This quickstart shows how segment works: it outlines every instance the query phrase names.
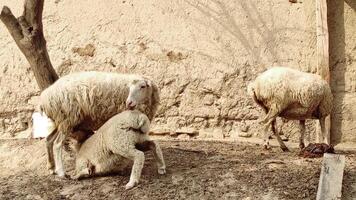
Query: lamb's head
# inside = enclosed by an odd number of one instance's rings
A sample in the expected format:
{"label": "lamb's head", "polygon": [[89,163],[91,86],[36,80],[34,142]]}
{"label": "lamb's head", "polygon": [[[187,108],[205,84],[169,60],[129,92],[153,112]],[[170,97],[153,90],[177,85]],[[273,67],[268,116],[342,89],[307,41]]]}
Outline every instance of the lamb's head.
{"label": "lamb's head", "polygon": [[151,80],[144,78],[142,79],[137,79],[132,81],[129,85],[129,93],[126,102],[126,107],[131,110],[135,109],[137,105],[143,104],[147,104],[149,105],[159,97],[154,97],[158,95],[157,88],[157,87]]}
{"label": "lamb's head", "polygon": [[119,114],[120,117],[118,119],[118,126],[122,129],[133,129],[141,131],[142,133],[146,133],[149,131],[150,125],[150,121],[146,114],[143,113],[138,110],[126,110]]}

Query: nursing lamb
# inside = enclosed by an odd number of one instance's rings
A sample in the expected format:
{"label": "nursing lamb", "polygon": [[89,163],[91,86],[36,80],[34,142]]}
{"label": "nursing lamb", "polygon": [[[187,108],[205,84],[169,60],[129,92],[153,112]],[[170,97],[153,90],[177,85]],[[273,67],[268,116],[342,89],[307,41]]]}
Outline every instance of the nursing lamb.
{"label": "nursing lamb", "polygon": [[330,133],[325,129],[325,118],[331,113],[332,107],[332,102],[333,98],[329,84],[318,75],[299,71],[297,70],[284,67],[274,67],[259,75],[248,87],[248,92],[253,98],[256,103],[265,111],[266,115],[260,122],[264,125],[264,144],[265,148],[269,148],[269,140],[268,129],[272,123],[272,129],[283,151],[288,151],[288,149],[283,142],[276,130],[275,124],[277,116],[290,120],[300,120],[301,132],[299,142],[300,148],[304,148],[305,120],[308,119],[319,119],[322,136],[319,132],[319,139],[324,138],[325,143],[330,144],[329,137]]}
{"label": "nursing lamb", "polygon": [[152,149],[157,163],[159,174],[166,174],[166,168],[161,149],[160,148],[157,142],[149,140],[148,134],[150,122],[146,115],[136,110],[133,111],[125,111],[116,115],[110,119],[92,136],[83,143],[77,155],[76,162],[76,173],[73,178],[78,179],[95,175],[102,175],[120,171],[127,166],[129,160],[133,160],[133,166],[129,182],[126,184],[125,188],[129,189],[138,184],[141,173],[144,163],[144,153],[136,148],[135,145],[140,145],[147,146]]}
{"label": "nursing lamb", "polygon": [[150,120],[152,120],[156,112],[159,102],[159,92],[157,86],[150,80],[142,76],[130,74],[123,74],[104,72],[95,72],[82,72],[74,73],[64,76],[56,81],[56,82],[41,93],[39,107],[41,117],[34,117],[34,127],[38,128],[33,130],[34,135],[44,135],[47,141],[48,167],[50,173],[55,173],[61,177],[65,177],[65,172],[62,160],[62,154],[63,144],[71,134],[80,133],[87,133],[91,134],[113,116],[127,109],[138,109],[147,115]]}

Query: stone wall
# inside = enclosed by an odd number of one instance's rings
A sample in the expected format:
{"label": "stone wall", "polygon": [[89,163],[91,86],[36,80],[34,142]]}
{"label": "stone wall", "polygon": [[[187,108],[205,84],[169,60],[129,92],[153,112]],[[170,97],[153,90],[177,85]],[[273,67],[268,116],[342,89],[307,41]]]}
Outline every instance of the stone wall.
{"label": "stone wall", "polygon": [[[192,132],[199,131],[199,137],[232,138],[241,133],[258,136],[261,132],[261,127],[255,123],[261,112],[246,94],[246,85],[269,66],[280,65],[301,69],[305,71],[315,72],[316,60],[315,6],[313,1],[301,1],[292,4],[287,0],[264,1],[260,0],[241,1],[227,0],[223,1],[213,0],[178,0],[174,1],[158,0],[134,0],[108,1],[93,0],[89,3],[83,0],[58,0],[45,2],[43,22],[50,56],[53,64],[60,75],[83,70],[98,70],[129,73],[138,73],[150,76],[159,84],[161,91],[161,105],[154,123],[154,130],[159,132],[184,131]],[[30,117],[39,92],[28,64],[3,25],[0,23],[0,44],[5,47],[0,49],[0,96],[0,137],[24,136],[30,125]],[[355,137],[351,135],[352,125],[352,114],[345,113],[345,107],[349,107],[350,113],[356,108],[346,99],[353,98],[352,70],[355,66],[355,37],[355,26],[355,14],[354,7],[345,4],[345,6],[335,5],[337,9],[329,13],[333,18],[329,23],[334,25],[335,46],[341,41],[337,27],[340,23],[345,22],[344,40],[346,45],[344,54],[338,50],[332,58],[332,65],[341,65],[341,67],[333,67],[333,78],[342,79],[346,75],[350,78],[344,82],[343,86],[339,86],[340,82],[333,82],[334,92],[341,97],[337,99],[337,109],[333,118],[334,122],[333,131],[342,130],[345,141],[356,141]],[[0,6],[7,4],[18,17],[22,11],[22,1],[18,0],[9,1],[0,0]],[[296,124],[288,123],[284,128],[287,137],[294,138],[299,134]],[[309,131],[314,132],[313,123],[309,123]],[[339,9],[345,11],[343,18],[338,13]],[[351,89],[337,89],[346,86]]]}

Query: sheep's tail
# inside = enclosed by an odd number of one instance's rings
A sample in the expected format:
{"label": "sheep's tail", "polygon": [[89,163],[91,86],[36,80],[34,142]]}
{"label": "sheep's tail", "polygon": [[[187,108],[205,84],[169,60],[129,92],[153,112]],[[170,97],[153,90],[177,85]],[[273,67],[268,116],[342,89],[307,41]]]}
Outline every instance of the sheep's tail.
{"label": "sheep's tail", "polygon": [[248,83],[247,89],[247,93],[251,96],[252,96],[253,99],[256,103],[259,102],[256,95],[254,88],[254,83],[253,82],[249,84]]}
{"label": "sheep's tail", "polygon": [[254,88],[254,83],[250,83],[247,88],[247,91],[249,95],[251,95],[255,103],[262,108],[265,112],[266,114],[268,111],[268,110],[266,106],[258,99]]}
{"label": "sheep's tail", "polygon": [[32,138],[45,138],[51,134],[56,128],[54,121],[47,116],[44,112],[34,112],[32,116],[33,123],[33,127]]}

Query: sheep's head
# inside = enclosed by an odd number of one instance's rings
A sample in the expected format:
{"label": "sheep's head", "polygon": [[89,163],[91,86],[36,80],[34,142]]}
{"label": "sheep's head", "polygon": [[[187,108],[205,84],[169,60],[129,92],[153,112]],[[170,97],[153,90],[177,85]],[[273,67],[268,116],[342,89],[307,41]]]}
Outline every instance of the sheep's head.
{"label": "sheep's head", "polygon": [[151,96],[153,95],[154,89],[153,87],[155,86],[152,82],[151,80],[145,79],[141,79],[139,80],[133,80],[129,85],[129,93],[126,102],[126,107],[131,110],[135,109],[136,107],[137,106],[143,103],[146,103],[151,101]]}

